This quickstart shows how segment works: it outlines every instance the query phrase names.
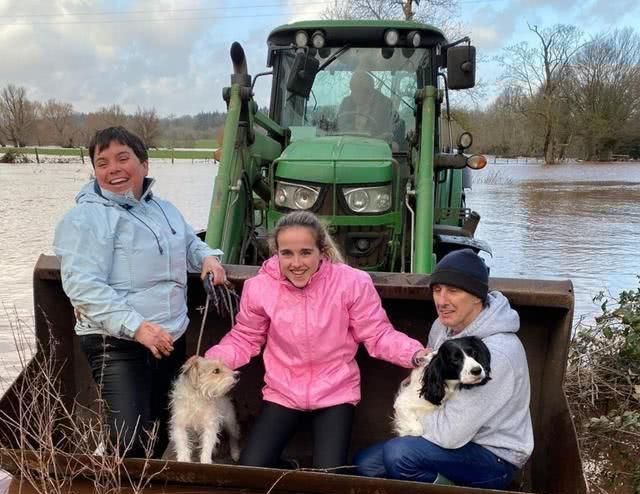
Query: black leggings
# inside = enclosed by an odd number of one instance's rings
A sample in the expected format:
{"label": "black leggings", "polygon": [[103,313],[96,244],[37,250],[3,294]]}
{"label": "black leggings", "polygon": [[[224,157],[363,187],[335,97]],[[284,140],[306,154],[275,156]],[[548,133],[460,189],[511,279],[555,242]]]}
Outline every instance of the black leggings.
{"label": "black leggings", "polygon": [[281,466],[281,454],[289,441],[296,431],[302,418],[306,415],[310,415],[312,425],[313,443],[313,468],[329,468],[346,465],[353,419],[354,405],[344,404],[307,412],[287,408],[274,403],[265,401],[260,414],[255,422],[240,458],[240,464],[248,466],[269,467],[276,467]]}
{"label": "black leggings", "polygon": [[174,342],[174,349],[170,356],[157,360],[149,350],[138,342],[103,335],[86,335],[79,337],[80,345],[88,360],[95,381],[100,388],[101,398],[105,401],[107,420],[111,436],[111,446],[117,445],[122,449],[124,444],[131,444],[130,448],[125,452],[127,457],[145,457],[146,435],[145,430],[151,430],[154,422],[158,421],[159,427],[153,451],[153,458],[160,458],[168,444],[168,436],[167,425],[169,416],[168,403],[168,394],[172,383],[185,359],[185,338],[183,337]]}

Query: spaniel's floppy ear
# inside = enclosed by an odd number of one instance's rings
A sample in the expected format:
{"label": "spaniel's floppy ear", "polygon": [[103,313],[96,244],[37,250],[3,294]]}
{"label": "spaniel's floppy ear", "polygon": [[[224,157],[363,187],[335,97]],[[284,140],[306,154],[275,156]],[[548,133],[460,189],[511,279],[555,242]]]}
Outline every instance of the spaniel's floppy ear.
{"label": "spaniel's floppy ear", "polygon": [[486,377],[478,384],[481,385],[486,384],[491,378],[491,355],[489,350],[485,343],[479,338],[473,341],[475,348],[477,356],[476,360],[483,368],[485,372]]}
{"label": "spaniel's floppy ear", "polygon": [[443,360],[441,355],[436,355],[425,369],[423,377],[423,385],[420,391],[420,396],[424,398],[436,406],[440,406],[445,395],[445,385],[443,365]]}

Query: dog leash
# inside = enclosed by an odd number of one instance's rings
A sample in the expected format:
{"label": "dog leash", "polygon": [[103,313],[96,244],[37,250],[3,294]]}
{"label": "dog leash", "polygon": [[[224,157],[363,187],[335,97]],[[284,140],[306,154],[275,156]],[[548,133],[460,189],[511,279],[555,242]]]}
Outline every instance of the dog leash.
{"label": "dog leash", "polygon": [[200,356],[200,350],[202,338],[208,314],[211,297],[211,293],[213,290],[213,274],[209,272],[203,281],[205,288],[205,292],[207,293],[205,305],[201,323],[199,335],[196,352],[196,356]]}
{"label": "dog leash", "polygon": [[232,328],[235,323],[235,315],[238,311],[239,305],[239,298],[232,285],[214,285],[214,278],[212,273],[208,273],[206,277],[202,280],[206,294],[206,299],[202,318],[197,346],[196,355],[200,356],[200,350],[202,339],[211,301],[213,301],[214,308],[220,316],[229,315]]}

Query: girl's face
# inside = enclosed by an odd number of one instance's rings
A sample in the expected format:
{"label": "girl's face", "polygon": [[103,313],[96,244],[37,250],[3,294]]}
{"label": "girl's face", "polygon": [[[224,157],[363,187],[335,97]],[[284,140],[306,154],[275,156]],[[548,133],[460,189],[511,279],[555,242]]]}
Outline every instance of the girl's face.
{"label": "girl's face", "polygon": [[317,271],[321,260],[321,254],[312,230],[305,227],[296,226],[286,228],[279,233],[276,239],[278,257],[281,271],[288,280],[295,286],[299,288],[305,287],[313,274]]}

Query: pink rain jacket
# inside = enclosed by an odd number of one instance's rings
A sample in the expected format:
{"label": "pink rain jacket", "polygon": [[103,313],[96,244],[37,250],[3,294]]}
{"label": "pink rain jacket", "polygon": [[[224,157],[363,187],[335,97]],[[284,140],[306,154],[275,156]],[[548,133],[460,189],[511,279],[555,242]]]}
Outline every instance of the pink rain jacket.
{"label": "pink rain jacket", "polygon": [[360,373],[355,358],[359,343],[363,343],[370,355],[404,367],[411,367],[412,356],[424,346],[391,326],[369,274],[342,264],[335,264],[325,259],[304,289],[297,288],[281,274],[278,260],[275,256],[265,262],[257,275],[245,282],[235,326],[219,343],[208,350],[205,356],[210,359],[218,358],[234,369],[241,367],[259,353],[264,344],[265,385],[262,392],[265,400],[293,409],[310,410],[348,403],[355,405],[360,399]]}

